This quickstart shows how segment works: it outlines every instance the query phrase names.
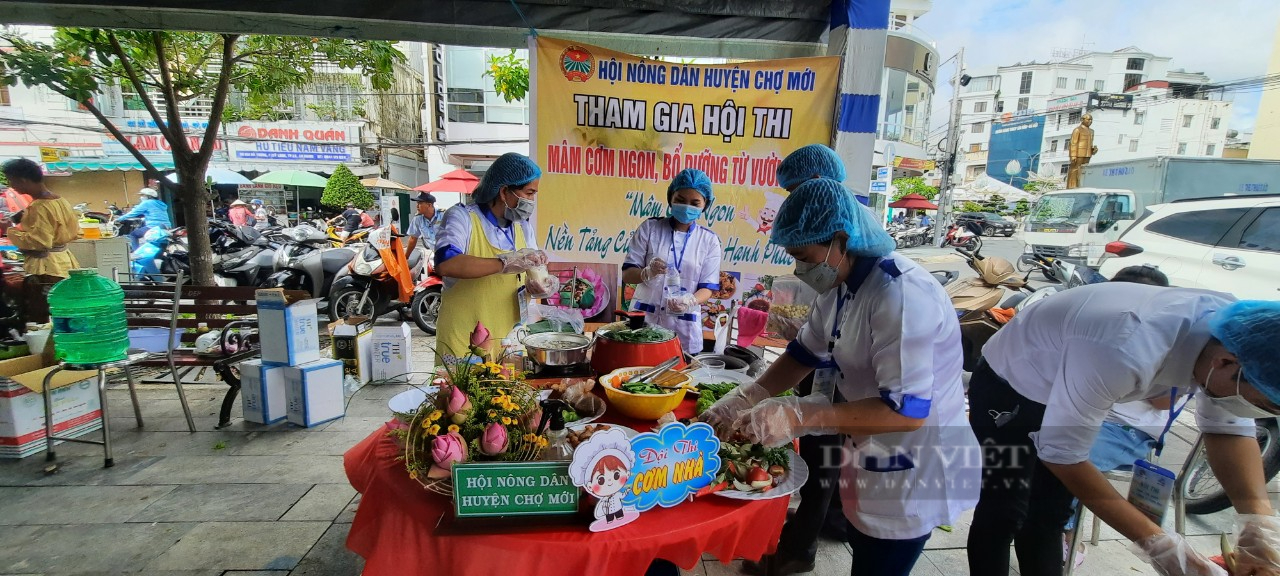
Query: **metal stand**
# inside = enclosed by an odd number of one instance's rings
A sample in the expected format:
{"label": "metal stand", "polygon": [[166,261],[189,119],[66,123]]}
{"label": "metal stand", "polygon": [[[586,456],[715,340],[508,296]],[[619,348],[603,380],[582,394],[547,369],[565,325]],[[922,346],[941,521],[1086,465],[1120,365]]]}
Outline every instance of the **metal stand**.
{"label": "metal stand", "polygon": [[[112,467],[114,463],[111,442],[109,410],[106,394],[106,370],[114,368],[125,368],[132,400],[138,425],[143,426],[132,375],[128,373],[128,365],[137,360],[133,356],[118,361],[88,364],[77,364],[62,362],[47,373],[43,381],[42,394],[44,405],[46,441],[46,462],[56,460],[55,441],[73,442],[100,445],[104,446],[104,467]],[[54,375],[63,370],[80,371],[97,370],[98,394],[100,402],[103,439],[101,441],[67,437],[54,436],[54,425],[51,384]]]}

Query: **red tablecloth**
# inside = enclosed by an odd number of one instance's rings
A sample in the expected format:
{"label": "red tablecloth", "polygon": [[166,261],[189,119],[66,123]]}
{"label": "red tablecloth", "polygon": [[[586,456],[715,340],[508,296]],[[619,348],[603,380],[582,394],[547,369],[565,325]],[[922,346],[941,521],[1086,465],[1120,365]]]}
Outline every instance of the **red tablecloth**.
{"label": "red tablecloth", "polygon": [[382,427],[348,451],[343,458],[348,479],[362,496],[346,545],[366,559],[365,576],[388,576],[456,574],[499,574],[503,576],[583,574],[642,575],[653,559],[666,559],[686,569],[693,569],[705,552],[727,562],[738,557],[755,560],[775,549],[787,509],[788,498],[744,502],[709,496],[669,509],[654,508],[627,526],[603,533],[590,533],[586,527],[547,527],[506,534],[435,534],[435,526],[451,505],[448,499],[428,491],[407,476],[402,463],[396,460],[398,449]]}

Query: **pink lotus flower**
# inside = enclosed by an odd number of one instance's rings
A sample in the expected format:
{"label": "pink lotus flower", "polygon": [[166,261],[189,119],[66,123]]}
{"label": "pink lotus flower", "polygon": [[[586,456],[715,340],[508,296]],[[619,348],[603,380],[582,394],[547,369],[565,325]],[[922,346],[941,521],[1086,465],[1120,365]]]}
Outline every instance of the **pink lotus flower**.
{"label": "pink lotus flower", "polygon": [[477,322],[476,326],[470,336],[470,343],[472,346],[484,348],[490,340],[491,335],[488,329],[484,327],[481,322]]}
{"label": "pink lotus flower", "polygon": [[507,445],[507,429],[502,425],[497,423],[493,423],[486,427],[480,440],[480,449],[482,453],[492,456],[500,454],[506,451]]}
{"label": "pink lotus flower", "polygon": [[450,416],[452,423],[461,425],[469,416],[472,409],[472,403],[465,393],[458,386],[451,386],[447,403],[446,414]]}
{"label": "pink lotus flower", "polygon": [[433,464],[428,473],[429,478],[444,478],[451,476],[451,468],[454,463],[466,462],[467,456],[466,442],[456,431],[443,435],[437,436],[433,439],[431,452]]}

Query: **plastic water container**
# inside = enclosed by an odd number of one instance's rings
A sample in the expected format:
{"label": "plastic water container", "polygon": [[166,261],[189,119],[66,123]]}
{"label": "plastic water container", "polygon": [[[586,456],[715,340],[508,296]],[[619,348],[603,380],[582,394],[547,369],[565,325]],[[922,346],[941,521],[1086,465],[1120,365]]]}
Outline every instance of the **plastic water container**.
{"label": "plastic water container", "polygon": [[95,269],[75,269],[70,272],[70,277],[56,284],[49,294],[48,300],[53,327],[53,337],[58,359],[75,364],[95,364],[124,360],[129,346],[129,336],[124,308],[124,294],[122,288],[115,282],[98,274]]}

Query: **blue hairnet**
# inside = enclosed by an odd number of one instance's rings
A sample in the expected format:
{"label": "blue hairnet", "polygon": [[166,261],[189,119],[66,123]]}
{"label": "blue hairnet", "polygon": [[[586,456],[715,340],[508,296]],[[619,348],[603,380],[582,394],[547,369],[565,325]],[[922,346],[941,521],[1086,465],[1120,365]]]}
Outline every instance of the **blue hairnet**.
{"label": "blue hairnet", "polygon": [[667,191],[668,203],[676,191],[687,188],[697,190],[706,200],[705,210],[710,208],[714,201],[714,194],[712,190],[712,182],[706,173],[697,169],[687,168],[679,172],[671,182]]}
{"label": "blue hairnet", "polygon": [[493,162],[473,192],[473,199],[478,204],[486,204],[497,198],[501,186],[513,186],[517,187],[525,185],[541,176],[541,170],[531,159],[524,155],[512,152],[502,155]]}
{"label": "blue hairnet", "polygon": [[842,182],[846,179],[846,172],[843,164],[838,155],[829,147],[819,144],[811,144],[800,148],[788,155],[778,166],[776,170],[776,177],[779,186],[785,189],[789,189],[806,180],[814,178],[816,176]]}
{"label": "blue hairnet", "polygon": [[866,208],[856,202],[853,193],[837,181],[821,178],[804,181],[781,205],[773,225],[771,240],[774,244],[787,248],[827,242],[839,231],[845,231],[849,237],[845,250],[856,256],[882,257],[889,254],[895,247],[895,242],[878,222],[878,218]]}
{"label": "blue hairnet", "polygon": [[1280,340],[1280,301],[1245,300],[1236,302],[1216,313],[1210,320],[1210,332],[1230,352],[1235,355],[1242,368],[1244,379],[1261,392],[1273,403],[1280,404],[1280,356],[1276,352],[1276,342]]}

